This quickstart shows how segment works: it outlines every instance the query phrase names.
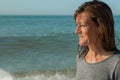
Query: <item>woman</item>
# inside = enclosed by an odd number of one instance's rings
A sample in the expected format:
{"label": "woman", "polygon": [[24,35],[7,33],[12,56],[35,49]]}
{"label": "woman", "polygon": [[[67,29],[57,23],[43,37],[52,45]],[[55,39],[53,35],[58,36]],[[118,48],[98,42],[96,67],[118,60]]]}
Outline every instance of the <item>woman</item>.
{"label": "woman", "polygon": [[88,1],[90,2],[86,2],[79,7],[76,11],[74,15],[77,26],[76,30],[74,31],[78,34],[79,38],[79,44],[81,48],[79,53],[77,57],[77,65],[76,80],[120,80],[120,56],[119,51],[116,47],[115,43],[114,30],[114,22],[112,12],[110,8],[106,3],[99,1]]}

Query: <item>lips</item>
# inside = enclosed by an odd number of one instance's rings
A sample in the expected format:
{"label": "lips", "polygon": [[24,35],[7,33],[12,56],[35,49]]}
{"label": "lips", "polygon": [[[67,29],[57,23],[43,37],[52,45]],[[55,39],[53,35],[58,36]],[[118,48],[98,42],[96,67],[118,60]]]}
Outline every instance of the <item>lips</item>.
{"label": "lips", "polygon": [[81,40],[85,37],[82,35],[77,35],[79,36],[79,40]]}
{"label": "lips", "polygon": [[83,38],[85,36],[80,36],[79,34],[79,38]]}
{"label": "lips", "polygon": [[79,36],[79,40],[82,40],[84,37],[83,36]]}
{"label": "lips", "polygon": [[85,36],[80,36],[80,38],[83,38]]}

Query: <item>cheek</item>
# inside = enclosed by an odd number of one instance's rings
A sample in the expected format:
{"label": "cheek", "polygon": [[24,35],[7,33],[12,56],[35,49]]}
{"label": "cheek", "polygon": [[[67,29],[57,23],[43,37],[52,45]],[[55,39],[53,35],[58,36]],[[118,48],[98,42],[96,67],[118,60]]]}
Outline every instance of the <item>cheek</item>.
{"label": "cheek", "polygon": [[83,29],[83,35],[86,37],[84,38],[89,38],[90,34],[91,36],[91,31],[89,29],[85,29],[84,31]]}
{"label": "cheek", "polygon": [[97,29],[93,29],[95,30],[88,31],[88,37],[90,41],[95,41],[98,37],[98,30]]}
{"label": "cheek", "polygon": [[79,39],[79,43],[81,46],[85,46],[89,44],[90,43],[94,43],[98,35],[96,34],[98,33],[95,29],[91,29],[87,28],[82,30],[82,34],[84,37]]}
{"label": "cheek", "polygon": [[80,46],[84,46],[88,45],[90,37],[89,39],[89,32],[86,30],[84,30],[82,34],[84,36],[81,38],[79,38],[79,44]]}
{"label": "cheek", "polygon": [[83,37],[85,38],[79,40],[79,45],[82,46],[87,46],[89,42],[89,39],[87,37]]}

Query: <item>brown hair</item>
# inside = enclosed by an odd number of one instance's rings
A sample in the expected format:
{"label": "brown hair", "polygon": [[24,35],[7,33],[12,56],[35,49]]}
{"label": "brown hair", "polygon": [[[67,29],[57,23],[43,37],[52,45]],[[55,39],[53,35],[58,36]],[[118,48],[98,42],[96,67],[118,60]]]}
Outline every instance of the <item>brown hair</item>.
{"label": "brown hair", "polygon": [[[79,7],[78,8],[75,12],[74,17],[76,21],[76,19],[77,15],[83,12],[88,12],[91,18],[96,25],[98,25],[99,32],[101,35],[101,41],[103,49],[107,51],[118,51],[118,49],[116,47],[115,43],[114,28],[114,24],[113,15],[111,10],[109,6],[105,3],[101,1],[100,1],[95,0],[93,1],[86,2]],[[88,51],[88,47],[86,46],[87,47],[82,47],[80,50],[82,51],[79,53],[86,53]]]}

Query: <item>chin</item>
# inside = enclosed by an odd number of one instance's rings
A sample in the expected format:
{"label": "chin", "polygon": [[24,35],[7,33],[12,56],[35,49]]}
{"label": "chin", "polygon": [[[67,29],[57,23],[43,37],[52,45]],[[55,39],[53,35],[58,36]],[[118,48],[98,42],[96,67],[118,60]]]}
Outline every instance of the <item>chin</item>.
{"label": "chin", "polygon": [[87,46],[87,42],[79,42],[79,45],[82,46]]}

